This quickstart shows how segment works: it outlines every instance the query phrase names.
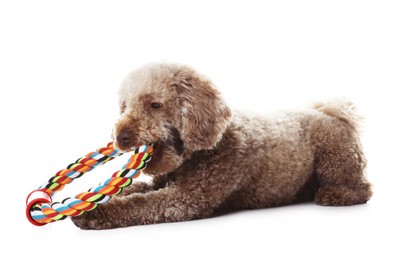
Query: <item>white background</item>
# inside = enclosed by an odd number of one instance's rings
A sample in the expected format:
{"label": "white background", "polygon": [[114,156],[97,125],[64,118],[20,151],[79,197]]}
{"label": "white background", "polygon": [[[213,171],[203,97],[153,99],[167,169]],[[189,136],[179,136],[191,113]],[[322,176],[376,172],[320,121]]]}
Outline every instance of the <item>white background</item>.
{"label": "white background", "polygon": [[[115,1],[14,1],[0,1],[0,67],[1,159],[2,193],[1,233],[0,258],[15,259],[29,255],[30,259],[112,258],[147,259],[354,259],[399,259],[398,241],[400,232],[399,223],[399,123],[400,51],[400,10],[398,1]],[[80,231],[69,219],[38,228],[30,224],[25,217],[25,199],[28,193],[49,179],[54,173],[85,154],[107,143],[118,113],[116,93],[122,78],[132,69],[152,61],[168,61],[188,64],[211,78],[218,85],[231,107],[262,113],[278,109],[290,109],[317,100],[339,96],[352,98],[366,118],[362,139],[369,162],[368,177],[374,185],[374,196],[367,205],[348,207],[319,207],[312,203],[269,209],[239,212],[206,220],[135,227],[105,231]],[[55,201],[88,189],[106,178],[123,164],[125,157],[88,174],[56,195]]]}

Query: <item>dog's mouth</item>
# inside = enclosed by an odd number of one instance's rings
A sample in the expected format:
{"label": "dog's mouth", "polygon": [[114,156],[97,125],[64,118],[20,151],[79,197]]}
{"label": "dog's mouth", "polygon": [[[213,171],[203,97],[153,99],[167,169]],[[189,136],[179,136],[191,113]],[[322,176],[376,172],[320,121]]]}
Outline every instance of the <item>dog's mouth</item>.
{"label": "dog's mouth", "polygon": [[117,142],[116,144],[116,148],[122,152],[125,153],[133,152],[134,151],[139,147],[143,145],[145,145],[152,146],[155,151],[160,145],[161,141],[158,142],[144,142],[140,144],[133,146],[132,146],[129,148],[121,148],[121,147]]}
{"label": "dog's mouth", "polygon": [[156,174],[160,172],[166,172],[171,171],[175,169],[179,166],[183,159],[184,150],[184,141],[181,139],[179,131],[175,127],[170,127],[166,139],[140,140],[135,139],[131,141],[134,145],[129,145],[120,144],[118,139],[114,140],[116,148],[123,152],[129,152],[133,151],[141,145],[151,145],[153,148],[153,153],[145,171],[146,174],[152,175]]}

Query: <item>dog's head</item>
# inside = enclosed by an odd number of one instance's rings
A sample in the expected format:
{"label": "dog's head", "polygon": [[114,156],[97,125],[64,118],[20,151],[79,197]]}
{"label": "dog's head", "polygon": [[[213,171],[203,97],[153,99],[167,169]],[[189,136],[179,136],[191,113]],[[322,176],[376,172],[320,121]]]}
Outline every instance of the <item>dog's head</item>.
{"label": "dog's head", "polygon": [[195,151],[206,149],[211,149],[218,143],[227,127],[231,114],[230,110],[220,97],[219,93],[211,82],[188,67],[172,64],[151,64],[143,67],[130,73],[124,81],[119,92],[121,115],[114,129],[114,138],[115,146],[121,150],[127,151],[138,145],[145,144],[153,144],[155,153],[146,170],[147,174],[155,174],[161,172],[169,172],[174,170],[182,164]]}

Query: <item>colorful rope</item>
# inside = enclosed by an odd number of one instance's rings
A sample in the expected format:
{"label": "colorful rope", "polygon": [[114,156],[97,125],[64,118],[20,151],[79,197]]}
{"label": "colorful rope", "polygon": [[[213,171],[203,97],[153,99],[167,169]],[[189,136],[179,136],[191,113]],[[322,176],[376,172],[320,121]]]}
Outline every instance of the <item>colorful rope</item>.
{"label": "colorful rope", "polygon": [[[123,189],[132,183],[132,179],[138,177],[141,170],[145,168],[153,153],[153,146],[144,145],[136,148],[127,163],[118,171],[113,174],[109,179],[95,187],[88,190],[77,195],[73,198],[67,198],[60,202],[51,203],[51,197],[55,192],[63,189],[65,185],[71,183],[73,180],[82,176],[87,172],[123,154],[113,147],[113,143],[109,143],[106,147],[100,148],[71,164],[64,169],[59,171],[45,184],[39,187],[39,189],[34,191],[28,196],[27,203],[27,216],[29,221],[36,225],[42,225],[59,220],[64,219],[69,216],[78,216],[87,211],[93,210],[100,204],[104,204],[113,196],[121,193]],[[31,195],[36,192],[44,194],[47,199],[38,199],[28,202]]]}

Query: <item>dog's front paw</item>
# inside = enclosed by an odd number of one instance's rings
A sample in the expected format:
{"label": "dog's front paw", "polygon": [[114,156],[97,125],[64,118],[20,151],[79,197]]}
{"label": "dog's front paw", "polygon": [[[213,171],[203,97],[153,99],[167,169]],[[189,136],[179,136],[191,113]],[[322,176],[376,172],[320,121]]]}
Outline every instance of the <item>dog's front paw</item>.
{"label": "dog's front paw", "polygon": [[94,209],[96,210],[86,212],[80,216],[74,217],[71,218],[72,222],[78,227],[85,230],[94,229],[96,230],[107,229],[113,228],[112,224],[108,220],[105,214],[102,214],[101,210],[97,209]]}

